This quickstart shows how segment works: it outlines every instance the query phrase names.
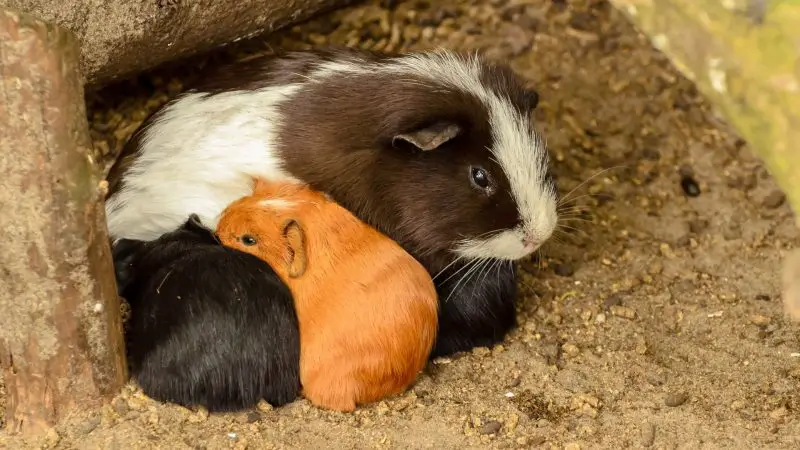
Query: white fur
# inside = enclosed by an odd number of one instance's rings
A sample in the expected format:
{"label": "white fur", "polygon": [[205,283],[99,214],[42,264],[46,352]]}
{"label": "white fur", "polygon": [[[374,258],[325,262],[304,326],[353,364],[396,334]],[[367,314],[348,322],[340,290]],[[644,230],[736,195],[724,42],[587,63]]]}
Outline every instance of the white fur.
{"label": "white fur", "polygon": [[275,198],[277,199],[269,199],[261,200],[258,204],[263,207],[275,209],[289,209],[296,205],[292,202],[287,200],[281,199]]}
{"label": "white fur", "polygon": [[284,171],[272,147],[274,140],[274,129],[281,119],[276,110],[277,104],[298,90],[298,84],[263,89],[255,92],[230,92],[209,96],[199,93],[187,93],[165,109],[159,119],[147,129],[141,144],[141,154],[124,177],[123,188],[106,203],[109,233],[112,239],[126,238],[148,240],[154,239],[180,225],[192,213],[196,213],[205,224],[215,229],[220,212],[233,201],[252,192],[252,177],[257,176],[268,179],[296,181]]}
{"label": "white fur", "polygon": [[[108,203],[109,231],[113,238],[122,237],[152,239],[175,227],[193,212],[215,228],[218,214],[232,201],[248,193],[252,175],[274,180],[296,180],[284,171],[272,147],[275,125],[281,120],[276,105],[294,94],[301,84],[294,84],[252,92],[234,92],[215,95],[189,94],[173,104],[147,132],[141,148],[143,154],[125,177],[123,189]],[[401,56],[381,63],[342,60],[319,64],[302,83],[313,83],[341,74],[392,73],[445,84],[474,95],[487,105],[495,146],[490,150],[509,180],[513,196],[523,219],[521,228],[501,231],[488,238],[462,241],[453,251],[466,258],[496,258],[514,260],[528,255],[552,235],[557,221],[555,193],[545,186],[542,168],[547,157],[544,143],[525,117],[516,112],[509,99],[500,97],[480,83],[481,65],[477,57],[464,59],[446,51]],[[526,246],[524,242],[526,235],[538,245]]]}

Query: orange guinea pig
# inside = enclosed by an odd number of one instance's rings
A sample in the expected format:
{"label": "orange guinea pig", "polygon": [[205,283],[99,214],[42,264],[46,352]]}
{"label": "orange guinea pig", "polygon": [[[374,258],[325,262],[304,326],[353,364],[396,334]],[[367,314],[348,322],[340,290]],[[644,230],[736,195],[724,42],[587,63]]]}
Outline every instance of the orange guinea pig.
{"label": "orange guinea pig", "polygon": [[253,194],[233,202],[222,212],[217,228],[217,235],[223,244],[252,254],[268,262],[289,287],[293,295],[300,328],[300,378],[304,396],[317,406],[340,411],[353,411],[357,405],[373,402],[404,391],[426,364],[437,333],[438,300],[434,284],[427,270],[397,243],[362,221],[323,194],[302,184],[276,183],[256,180]]}

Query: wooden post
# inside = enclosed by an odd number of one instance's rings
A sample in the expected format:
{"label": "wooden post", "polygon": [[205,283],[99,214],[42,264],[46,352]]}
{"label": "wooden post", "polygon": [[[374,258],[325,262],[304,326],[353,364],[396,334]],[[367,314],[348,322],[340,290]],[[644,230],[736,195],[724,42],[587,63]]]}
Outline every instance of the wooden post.
{"label": "wooden post", "polygon": [[0,234],[0,361],[8,394],[6,417],[9,431],[31,436],[44,432],[70,413],[101,405],[104,399],[117,392],[127,379],[121,318],[103,207],[105,183],[92,155],[82,81],[78,67],[80,47],[71,33],[19,12],[0,9]]}

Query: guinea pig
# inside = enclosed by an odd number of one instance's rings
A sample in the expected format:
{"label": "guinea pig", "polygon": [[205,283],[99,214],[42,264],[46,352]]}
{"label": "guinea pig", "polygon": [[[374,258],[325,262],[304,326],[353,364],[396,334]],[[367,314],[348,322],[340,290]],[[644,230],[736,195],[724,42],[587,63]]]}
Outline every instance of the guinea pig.
{"label": "guinea pig", "polygon": [[252,177],[289,182],[302,182],[331,196],[335,201],[396,242],[423,264],[432,276],[439,292],[441,316],[436,355],[499,342],[514,324],[514,269],[510,263],[532,255],[552,234],[557,224],[557,189],[551,174],[545,140],[532,126],[532,113],[539,99],[506,65],[492,62],[479,55],[443,50],[406,54],[380,54],[361,50],[332,48],[259,58],[215,68],[199,85],[175,98],[143,123],[109,173],[110,189],[106,207],[111,238],[153,239],[178,224],[189,212],[196,212],[209,226],[229,203],[250,193]]}
{"label": "guinea pig", "polygon": [[113,250],[120,294],[131,306],[126,338],[131,373],[146,395],[159,401],[176,403],[185,406],[201,405],[212,411],[231,411],[252,407],[262,398],[275,406],[294,401],[300,394],[299,365],[299,329],[291,292],[269,265],[253,255],[223,246],[210,229],[203,225],[196,215],[192,215],[182,226],[153,241],[120,240]]}
{"label": "guinea pig", "polygon": [[254,193],[231,204],[221,215],[216,232],[223,244],[257,256],[268,262],[289,287],[293,295],[300,328],[300,378],[303,395],[315,405],[332,410],[351,411],[358,405],[374,402],[405,390],[425,366],[436,336],[438,304],[435,287],[426,269],[395,242],[355,217],[348,211],[323,195],[301,184],[256,181]]}

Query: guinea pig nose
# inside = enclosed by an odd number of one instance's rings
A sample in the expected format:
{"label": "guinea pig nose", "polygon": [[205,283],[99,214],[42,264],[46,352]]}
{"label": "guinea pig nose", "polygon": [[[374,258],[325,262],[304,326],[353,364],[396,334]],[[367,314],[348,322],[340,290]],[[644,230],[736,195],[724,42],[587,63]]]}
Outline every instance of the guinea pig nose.
{"label": "guinea pig nose", "polygon": [[539,243],[539,241],[535,238],[531,236],[525,236],[523,239],[523,243],[526,248],[534,248],[538,247]]}

